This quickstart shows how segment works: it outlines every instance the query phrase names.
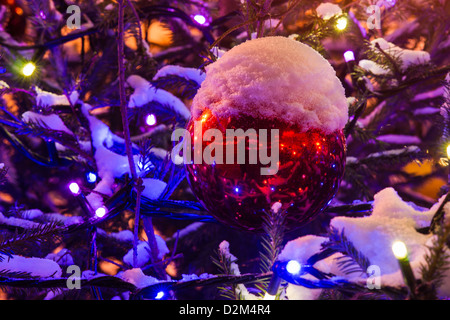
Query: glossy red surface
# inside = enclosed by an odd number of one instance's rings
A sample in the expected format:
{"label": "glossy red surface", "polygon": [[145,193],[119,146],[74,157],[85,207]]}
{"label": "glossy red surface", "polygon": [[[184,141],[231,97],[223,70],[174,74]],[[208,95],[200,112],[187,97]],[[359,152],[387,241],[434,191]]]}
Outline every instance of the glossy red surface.
{"label": "glossy red surface", "polygon": [[[275,175],[262,175],[260,169],[269,165],[250,164],[247,157],[245,164],[214,163],[186,164],[188,180],[194,194],[211,215],[224,224],[248,231],[261,231],[263,210],[270,210],[272,204],[278,201],[282,203],[282,208],[287,209],[286,224],[288,230],[299,228],[315,217],[329,202],[335,195],[344,171],[346,147],[342,130],[327,135],[318,130],[310,130],[304,133],[299,126],[284,123],[282,119],[270,120],[247,117],[217,119],[206,110],[197,120],[201,124],[203,133],[209,129],[219,129],[223,134],[225,142],[226,129],[257,129],[279,129],[279,169]],[[196,138],[194,134],[194,120],[187,125],[192,141]],[[202,152],[211,142],[202,141]],[[192,142],[192,156],[198,149]],[[246,144],[247,155],[250,150],[250,143]],[[227,151],[223,142],[224,158]],[[233,141],[236,149],[237,142]]]}

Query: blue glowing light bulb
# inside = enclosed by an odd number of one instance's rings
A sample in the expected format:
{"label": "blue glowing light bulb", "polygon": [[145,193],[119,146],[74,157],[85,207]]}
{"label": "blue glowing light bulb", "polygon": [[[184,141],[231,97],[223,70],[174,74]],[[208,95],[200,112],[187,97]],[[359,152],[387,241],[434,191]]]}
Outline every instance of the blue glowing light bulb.
{"label": "blue glowing light bulb", "polygon": [[159,300],[163,298],[165,294],[163,291],[160,291],[156,294],[155,299],[158,300]]}
{"label": "blue glowing light bulb", "polygon": [[294,260],[290,260],[287,264],[286,267],[286,271],[290,273],[291,274],[298,274],[300,272],[301,268],[301,266],[299,262]]}
{"label": "blue glowing light bulb", "polygon": [[89,183],[93,183],[97,181],[97,175],[93,172],[89,172],[86,174],[86,178]]}

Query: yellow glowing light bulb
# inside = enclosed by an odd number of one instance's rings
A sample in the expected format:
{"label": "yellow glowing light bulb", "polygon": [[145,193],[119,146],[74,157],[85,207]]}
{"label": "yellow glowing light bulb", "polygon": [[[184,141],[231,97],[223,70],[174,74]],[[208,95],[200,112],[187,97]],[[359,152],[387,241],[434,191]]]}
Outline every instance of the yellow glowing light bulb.
{"label": "yellow glowing light bulb", "polygon": [[348,21],[347,17],[343,16],[336,20],[336,28],[341,31],[345,29],[347,27]]}
{"label": "yellow glowing light bulb", "polygon": [[392,246],[392,250],[394,254],[395,257],[400,260],[404,260],[407,259],[408,255],[408,252],[405,243],[401,241],[395,241]]}
{"label": "yellow glowing light bulb", "polygon": [[447,149],[447,156],[450,160],[450,144],[448,145],[446,151]]}
{"label": "yellow glowing light bulb", "polygon": [[31,63],[33,62],[29,62],[25,64],[22,69],[22,73],[23,75],[28,77],[32,75],[34,72],[36,68],[35,64]]}

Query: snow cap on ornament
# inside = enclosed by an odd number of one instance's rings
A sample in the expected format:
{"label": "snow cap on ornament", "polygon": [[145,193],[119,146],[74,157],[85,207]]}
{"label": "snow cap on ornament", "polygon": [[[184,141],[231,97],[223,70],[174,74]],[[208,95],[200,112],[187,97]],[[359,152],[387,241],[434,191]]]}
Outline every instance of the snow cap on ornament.
{"label": "snow cap on ornament", "polygon": [[297,124],[305,131],[312,129],[319,129],[326,133],[331,133],[344,127],[348,119],[348,107],[343,87],[330,63],[316,51],[308,46],[292,39],[277,36],[261,38],[247,41],[234,47],[223,55],[220,59],[206,67],[206,78],[203,82],[194,99],[192,110],[194,120],[198,118],[205,109],[209,109],[214,116],[221,118],[240,115],[244,115],[266,119],[281,119],[288,123]]}

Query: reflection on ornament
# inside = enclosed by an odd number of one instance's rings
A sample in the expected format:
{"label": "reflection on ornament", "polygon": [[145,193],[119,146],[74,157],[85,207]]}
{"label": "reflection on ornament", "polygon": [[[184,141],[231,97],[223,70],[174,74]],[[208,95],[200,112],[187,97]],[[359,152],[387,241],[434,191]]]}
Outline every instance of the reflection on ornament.
{"label": "reflection on ornament", "polygon": [[[345,157],[345,137],[340,129],[328,135],[316,128],[303,132],[299,125],[288,124],[280,120],[261,119],[244,116],[219,119],[213,116],[205,117],[203,113],[199,118],[203,133],[210,129],[219,129],[226,138],[226,129],[241,129],[245,131],[249,129],[279,129],[279,171],[271,175],[261,175],[261,168],[268,166],[260,163],[252,164],[249,160],[250,146],[255,144],[248,141],[246,147],[246,160],[244,164],[226,162],[222,163],[186,163],[188,180],[194,193],[205,208],[218,220],[227,225],[250,231],[262,232],[264,211],[269,211],[273,203],[278,202],[282,203],[282,209],[286,210],[286,226],[289,231],[300,227],[317,215],[332,199],[337,190],[344,171]],[[211,142],[202,140],[202,150],[195,150],[195,143],[192,143],[192,154],[203,153]],[[226,150],[229,143],[234,144],[234,154],[237,155],[238,142],[224,139],[222,149]],[[192,141],[196,141],[194,133],[194,122],[192,119],[188,126]],[[267,153],[271,153],[270,147]]]}

